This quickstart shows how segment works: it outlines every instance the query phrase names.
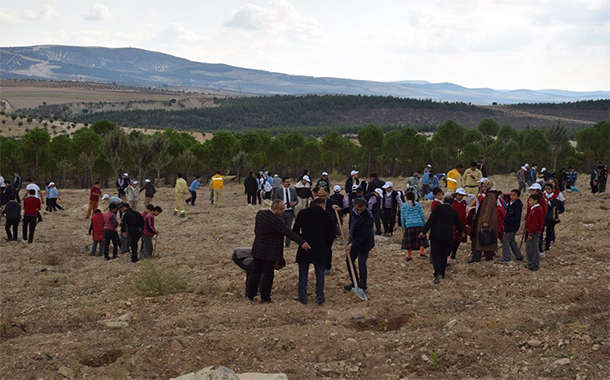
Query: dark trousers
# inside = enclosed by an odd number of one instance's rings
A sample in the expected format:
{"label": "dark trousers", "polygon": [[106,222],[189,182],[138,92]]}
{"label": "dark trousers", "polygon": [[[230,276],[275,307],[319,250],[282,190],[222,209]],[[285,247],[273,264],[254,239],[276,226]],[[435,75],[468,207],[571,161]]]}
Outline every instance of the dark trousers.
{"label": "dark trousers", "polygon": [[381,235],[381,212],[379,208],[373,207],[372,214],[375,224],[376,235]]}
{"label": "dark trousers", "polygon": [[191,197],[185,201],[187,204],[189,203],[194,206],[197,198],[197,193],[198,192],[189,190],[191,195]]}
{"label": "dark trousers", "polygon": [[598,189],[600,193],[602,193],[606,191],[607,181],[601,181],[599,184]]}
{"label": "dark trousers", "polygon": [[[308,274],[310,263],[298,263],[299,270],[298,289],[298,297],[301,302],[307,303],[307,298]],[[319,265],[314,264],[315,275],[316,279],[316,298],[318,303],[322,303],[325,302],[324,288],[325,280],[325,272],[326,268],[325,265]]]}
{"label": "dark trousers", "polygon": [[[472,260],[477,261],[475,262],[480,262],[483,252],[478,250],[473,250],[472,253]],[[485,259],[485,261],[493,261],[494,251],[484,251]]]}
{"label": "dark trousers", "polygon": [[526,183],[521,181],[519,181],[518,184],[519,188],[518,188],[522,195],[523,194],[524,194],[526,187]]}
{"label": "dark trousers", "polygon": [[[23,220],[23,228],[22,226],[23,234],[23,240],[27,240],[29,244],[33,242],[33,241],[35,229],[37,222],[37,216],[35,215],[24,215]],[[29,236],[28,233],[28,227],[29,229]]]}
{"label": "dark trousers", "polygon": [[451,247],[451,255],[450,255],[452,259],[455,259],[456,257],[457,252],[459,247],[461,243],[460,241],[453,241]]}
{"label": "dark trousers", "polygon": [[257,199],[257,194],[255,193],[247,193],[247,204],[256,205]]}
{"label": "dark trousers", "polygon": [[274,273],[275,261],[264,260],[256,258],[254,258],[252,272],[250,278],[248,297],[249,299],[253,299],[257,294],[260,285],[261,302],[271,301],[271,293],[274,277]]}
{"label": "dark trousers", "polygon": [[447,264],[447,258],[450,253],[451,247],[452,242],[436,239],[430,239],[430,249],[433,262],[434,270],[434,277],[439,276],[445,276],[445,271]]}
{"label": "dark trousers", "polygon": [[527,239],[526,246],[526,252],[528,264],[527,265],[529,268],[537,270],[539,267],[539,253],[540,253],[538,245],[540,238],[540,234],[532,234],[532,240]]}
{"label": "dark trousers", "polygon": [[593,194],[598,193],[599,189],[599,184],[596,184],[592,181],[590,181],[590,183],[591,189]]}
{"label": "dark trousers", "polygon": [[555,241],[556,238],[555,233],[555,225],[558,224],[554,221],[546,221],[545,224],[546,233],[545,238],[545,249],[547,252],[550,248],[551,242]]}
{"label": "dark trousers", "polygon": [[138,261],[138,256],[137,252],[138,248],[138,244],[142,234],[134,231],[128,235],[129,240],[130,238],[131,254],[131,261],[135,263],[136,262]]}
{"label": "dark trousers", "polygon": [[244,259],[239,259],[236,252],[234,252],[232,256],[232,260],[235,264],[246,272],[245,293],[245,297],[248,297],[249,291],[249,286],[251,277],[251,273],[253,269],[253,265],[246,265],[243,263]]}
{"label": "dark trousers", "polygon": [[118,255],[118,249],[120,245],[120,242],[119,237],[117,231],[104,230],[104,256],[105,258],[109,258],[109,252],[110,242],[114,243],[113,244],[113,256],[115,259]]}
{"label": "dark trousers", "polygon": [[91,252],[92,257],[93,255],[94,257],[97,249],[99,252],[99,254],[97,254],[101,257],[104,250],[104,240],[99,241],[93,240]]}
{"label": "dark trousers", "polygon": [[[282,218],[282,219],[284,223],[287,228],[292,230],[292,224],[295,218],[295,214],[293,210],[288,210],[283,213]],[[288,247],[290,246],[290,241],[291,241],[287,236],[285,239],[285,246]]]}
{"label": "dark trousers", "polygon": [[384,229],[385,234],[389,234],[393,233],[395,227],[396,221],[396,216],[394,210],[390,208],[383,208],[381,211],[381,215],[383,223]]}
{"label": "dark trousers", "polygon": [[256,196],[258,200],[258,203],[261,204],[262,204],[262,190],[257,190]]}
{"label": "dark trousers", "polygon": [[[367,282],[368,272],[366,263],[368,258],[369,252],[367,251],[365,252],[352,248],[350,252],[350,258],[352,262],[354,269],[358,287],[359,287],[365,290],[367,289]],[[346,263],[349,274],[350,271],[350,267],[346,257]],[[356,270],[356,259],[358,259],[358,265]]]}
{"label": "dark trousers", "polygon": [[[8,240],[17,240],[18,238],[18,227],[20,220],[18,219],[14,219],[16,220],[6,220],[5,225],[5,229],[7,236]],[[13,232],[11,233],[11,227]]]}

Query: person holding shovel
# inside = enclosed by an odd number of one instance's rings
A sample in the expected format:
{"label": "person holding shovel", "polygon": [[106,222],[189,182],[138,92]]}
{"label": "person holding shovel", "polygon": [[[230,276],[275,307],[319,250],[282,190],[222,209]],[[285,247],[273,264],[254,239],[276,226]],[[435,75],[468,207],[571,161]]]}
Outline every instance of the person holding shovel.
{"label": "person holding shovel", "polygon": [[[345,249],[349,256],[347,263],[348,272],[354,269],[357,284],[351,283],[344,286],[345,290],[351,290],[356,285],[364,291],[367,291],[367,281],[368,273],[366,264],[369,253],[375,246],[373,227],[374,222],[372,214],[366,207],[366,201],[362,198],[356,198],[354,201],[354,206],[351,211],[351,216],[349,224],[349,237],[348,244]],[[355,262],[358,258],[358,270],[355,269]]]}

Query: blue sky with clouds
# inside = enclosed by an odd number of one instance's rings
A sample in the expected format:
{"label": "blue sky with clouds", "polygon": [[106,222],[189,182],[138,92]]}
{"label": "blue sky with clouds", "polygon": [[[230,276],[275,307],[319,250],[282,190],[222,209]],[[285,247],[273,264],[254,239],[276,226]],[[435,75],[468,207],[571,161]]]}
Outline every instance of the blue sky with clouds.
{"label": "blue sky with clouds", "polygon": [[489,87],[499,89],[536,89],[559,88],[569,90],[610,90],[610,0],[463,0],[459,1],[407,0],[259,0],[242,1],[234,0],[164,1],[156,0],[0,0],[0,46],[55,44],[119,47],[131,46],[158,51],[202,62],[223,63],[244,67],[295,74],[389,81],[402,80],[427,80],[433,82],[451,82],[469,87]]}

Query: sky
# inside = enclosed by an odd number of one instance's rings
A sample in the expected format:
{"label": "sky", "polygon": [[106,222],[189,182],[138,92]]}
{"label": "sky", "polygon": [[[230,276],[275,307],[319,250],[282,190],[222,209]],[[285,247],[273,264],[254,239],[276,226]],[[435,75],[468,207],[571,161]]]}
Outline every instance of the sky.
{"label": "sky", "polygon": [[24,46],[46,44],[116,47],[134,47],[162,52],[200,62],[218,63],[290,74],[383,81],[424,80],[436,83],[449,82],[472,88],[487,87],[497,89],[558,89],[578,91],[610,90],[610,0],[336,0],[96,0],[0,0],[0,46]]}

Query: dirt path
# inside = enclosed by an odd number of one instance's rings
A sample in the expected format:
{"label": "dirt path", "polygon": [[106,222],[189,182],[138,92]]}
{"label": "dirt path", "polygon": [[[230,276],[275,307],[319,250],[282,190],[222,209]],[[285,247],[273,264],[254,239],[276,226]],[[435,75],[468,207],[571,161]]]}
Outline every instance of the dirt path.
{"label": "dirt path", "polygon": [[[347,278],[339,245],[335,252],[335,269],[326,282],[327,305],[303,305],[292,301],[297,281],[294,246],[286,252],[288,266],[276,274],[272,305],[251,304],[243,298],[245,274],[229,260],[234,247],[251,245],[256,207],[246,206],[241,184],[231,184],[225,191],[226,207],[214,208],[206,200],[205,191],[200,192],[201,203],[188,209],[188,219],[171,217],[172,189],[162,189],[155,202],[166,210],[156,221],[161,233],[155,263],[161,268],[175,270],[197,291],[152,298],[138,297],[131,286],[144,264],[131,264],[125,255],[110,262],[88,256],[84,246],[90,243],[83,208],[88,195],[86,190],[60,190],[61,202],[67,211],[43,215],[45,221],[38,226],[34,245],[0,241],[1,339],[0,379],[65,379],[59,370],[77,378],[102,379],[165,379],[216,364],[228,366],[237,372],[284,372],[292,379],[467,379],[604,379],[610,371],[608,329],[610,293],[608,241],[609,196],[566,194],[568,208],[557,228],[558,240],[536,274],[527,271],[520,262],[466,264],[467,246],[460,248],[458,263],[448,270],[448,280],[433,286],[431,265],[421,259],[407,264],[398,236],[378,239],[376,250],[369,260],[370,302],[363,303],[341,289]],[[127,327],[111,328],[99,322],[126,315]],[[516,185],[508,177],[500,179],[500,188],[506,190]],[[553,364],[566,357],[570,364]]]}

